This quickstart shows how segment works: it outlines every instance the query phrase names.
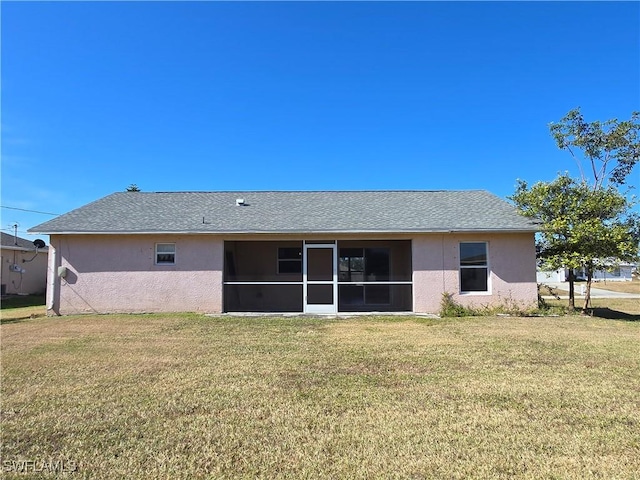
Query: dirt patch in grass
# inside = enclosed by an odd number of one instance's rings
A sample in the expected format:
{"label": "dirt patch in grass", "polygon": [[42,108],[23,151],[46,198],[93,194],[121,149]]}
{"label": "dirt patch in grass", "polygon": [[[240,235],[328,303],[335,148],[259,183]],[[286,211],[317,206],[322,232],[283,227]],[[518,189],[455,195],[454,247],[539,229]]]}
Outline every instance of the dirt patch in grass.
{"label": "dirt patch in grass", "polygon": [[368,317],[343,319],[202,317],[194,315],[123,315],[33,319],[2,325],[2,462],[52,460],[74,461],[82,478],[552,478],[633,478],[640,470],[638,389],[640,382],[640,323],[611,321],[588,317],[520,318],[491,317],[421,321],[409,318],[384,321]]}

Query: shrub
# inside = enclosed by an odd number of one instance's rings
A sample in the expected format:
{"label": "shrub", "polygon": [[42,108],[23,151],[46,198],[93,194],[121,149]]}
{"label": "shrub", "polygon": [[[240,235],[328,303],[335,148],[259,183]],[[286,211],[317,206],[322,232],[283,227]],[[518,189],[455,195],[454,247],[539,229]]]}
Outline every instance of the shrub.
{"label": "shrub", "polygon": [[476,315],[476,312],[472,309],[463,306],[457,302],[453,298],[453,294],[446,292],[442,293],[441,306],[439,314],[442,317],[456,317],[471,316]]}
{"label": "shrub", "polygon": [[[552,308],[548,306],[543,307],[539,302],[538,308],[523,305],[519,303],[511,297],[501,299],[500,303],[492,305],[482,305],[478,307],[466,307],[460,304],[453,299],[453,294],[446,292],[442,294],[441,306],[439,314],[442,317],[486,316],[502,315],[519,316],[529,316],[547,312]],[[543,299],[539,294],[539,300]]]}

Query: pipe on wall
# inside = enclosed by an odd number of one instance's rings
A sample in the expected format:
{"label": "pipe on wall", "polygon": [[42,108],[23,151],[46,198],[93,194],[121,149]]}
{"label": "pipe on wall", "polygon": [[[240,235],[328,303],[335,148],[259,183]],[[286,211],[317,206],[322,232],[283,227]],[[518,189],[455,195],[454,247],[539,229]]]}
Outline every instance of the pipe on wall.
{"label": "pipe on wall", "polygon": [[57,275],[57,266],[58,260],[57,249],[51,240],[48,255],[48,268],[47,275],[48,279],[47,292],[47,300],[46,305],[47,311],[58,315],[58,313],[55,308],[55,301],[59,283],[59,279]]}

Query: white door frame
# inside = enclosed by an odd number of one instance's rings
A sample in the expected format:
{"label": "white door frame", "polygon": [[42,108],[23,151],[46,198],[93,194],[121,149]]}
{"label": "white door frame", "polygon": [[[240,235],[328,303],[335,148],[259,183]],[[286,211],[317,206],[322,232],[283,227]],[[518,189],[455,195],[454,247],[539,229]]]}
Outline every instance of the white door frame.
{"label": "white door frame", "polygon": [[[333,314],[337,313],[338,295],[338,281],[337,248],[337,244],[305,244],[303,250],[303,295],[304,301],[303,303],[304,313],[327,314]],[[307,277],[307,261],[309,249],[332,249],[332,280],[314,281],[309,281]],[[309,304],[307,292],[308,285],[332,285],[333,297],[333,304]]]}

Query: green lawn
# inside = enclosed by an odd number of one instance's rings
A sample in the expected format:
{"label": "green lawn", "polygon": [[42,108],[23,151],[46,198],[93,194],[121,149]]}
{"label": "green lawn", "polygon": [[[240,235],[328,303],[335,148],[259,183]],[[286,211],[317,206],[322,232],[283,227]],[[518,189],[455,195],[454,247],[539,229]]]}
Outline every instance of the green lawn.
{"label": "green lawn", "polygon": [[13,472],[24,460],[78,469],[71,478],[516,478],[637,478],[640,467],[640,322],[581,317],[529,318],[485,317],[440,320],[405,317],[332,319],[302,318],[213,318],[191,315],[74,316],[18,320],[2,324],[2,462],[5,478],[26,478]]}
{"label": "green lawn", "polygon": [[10,295],[2,298],[0,305],[0,310],[9,310],[23,307],[34,306],[45,306],[45,295]]}

